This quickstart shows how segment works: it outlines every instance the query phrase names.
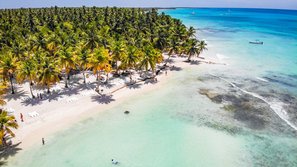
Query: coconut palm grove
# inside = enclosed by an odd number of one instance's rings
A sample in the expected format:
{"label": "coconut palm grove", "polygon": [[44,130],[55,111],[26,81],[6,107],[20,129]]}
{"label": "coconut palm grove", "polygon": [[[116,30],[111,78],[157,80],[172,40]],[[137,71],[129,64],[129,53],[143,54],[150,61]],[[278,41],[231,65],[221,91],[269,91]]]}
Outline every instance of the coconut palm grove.
{"label": "coconut palm grove", "polygon": [[[130,73],[134,71],[147,74],[146,77],[153,78],[156,74],[156,65],[165,61],[161,53],[168,53],[169,57],[174,54],[187,56],[189,61],[193,55],[199,55],[202,51],[206,49],[206,42],[197,40],[195,36],[195,29],[192,27],[187,28],[181,21],[159,12],[155,9],[125,8],[108,7],[104,8],[92,7],[68,8],[50,7],[52,8],[26,9],[4,9],[0,10],[0,70],[1,94],[15,94],[14,84],[28,83],[30,88],[30,93],[32,98],[37,98],[32,89],[33,86],[43,86],[47,93],[51,93],[51,87],[59,82],[65,82],[65,88],[68,88],[68,80],[75,74],[83,75],[84,80],[83,83],[87,83],[85,71],[92,71],[98,81],[96,90],[99,94],[99,85],[103,84],[99,78],[102,75],[115,74],[114,77],[120,76],[123,72]],[[17,123],[14,122],[14,117],[8,115],[4,109],[1,109],[0,120],[1,125],[0,144],[5,144],[5,138],[13,135],[11,128],[18,128]],[[1,98],[1,105],[6,104]]]}

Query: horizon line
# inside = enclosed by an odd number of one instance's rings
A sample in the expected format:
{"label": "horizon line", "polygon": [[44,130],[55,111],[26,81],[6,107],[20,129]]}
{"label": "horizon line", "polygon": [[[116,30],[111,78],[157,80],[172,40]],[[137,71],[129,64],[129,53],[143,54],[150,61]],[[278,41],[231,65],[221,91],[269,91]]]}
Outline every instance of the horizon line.
{"label": "horizon line", "polygon": [[51,8],[56,6],[60,8],[79,8],[84,6],[87,7],[91,7],[104,8],[109,7],[114,8],[112,7],[121,8],[148,8],[165,9],[172,9],[183,8],[204,9],[202,8],[207,9],[251,9],[276,10],[286,10],[297,11],[297,9],[285,8],[274,8],[256,7],[189,7],[185,6],[173,7],[153,7],[155,6],[147,7],[138,7],[120,6],[94,6],[88,6],[84,5],[78,6],[61,6],[53,5],[55,6],[39,7],[25,7],[7,8],[1,8],[0,6],[0,10],[11,9],[38,9],[47,8]]}

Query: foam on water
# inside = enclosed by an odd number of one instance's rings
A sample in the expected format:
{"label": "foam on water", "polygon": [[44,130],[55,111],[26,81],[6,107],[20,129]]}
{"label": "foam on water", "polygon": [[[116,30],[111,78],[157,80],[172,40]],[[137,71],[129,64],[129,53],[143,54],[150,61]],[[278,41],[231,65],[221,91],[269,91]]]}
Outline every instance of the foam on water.
{"label": "foam on water", "polygon": [[283,107],[285,104],[282,102],[278,101],[275,99],[272,101],[269,100],[265,98],[260,95],[243,89],[237,86],[233,83],[219,76],[212,74],[210,74],[210,75],[218,78],[226,82],[232,86],[233,87],[238,89],[243,92],[259,99],[263,101],[267,104],[268,104],[271,109],[284,121],[285,121],[287,125],[288,125],[292,128],[297,131],[297,126],[293,124],[293,123],[289,121],[289,118],[287,113]]}
{"label": "foam on water", "polygon": [[264,82],[269,82],[269,81],[261,77],[256,77],[256,79],[257,79]]}

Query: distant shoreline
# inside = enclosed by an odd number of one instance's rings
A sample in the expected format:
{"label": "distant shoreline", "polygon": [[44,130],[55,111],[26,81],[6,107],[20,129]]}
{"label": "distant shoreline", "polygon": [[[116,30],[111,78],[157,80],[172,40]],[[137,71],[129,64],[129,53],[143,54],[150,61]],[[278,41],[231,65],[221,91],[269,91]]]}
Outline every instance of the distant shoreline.
{"label": "distant shoreline", "polygon": [[[273,10],[286,11],[290,11],[297,12],[297,9],[275,8],[251,8],[241,7],[243,8],[237,7],[134,7],[116,6],[85,6],[86,7],[90,7],[103,8],[107,7],[111,8],[115,7],[120,8],[128,8],[152,9],[169,10],[174,10],[183,8],[186,9],[227,9],[244,10],[242,9],[251,10]],[[49,6],[47,7],[31,7],[33,8],[28,7],[24,7],[6,8],[1,8],[0,6],[0,10],[9,10],[26,9],[40,9],[49,8],[53,8],[56,6]],[[80,8],[84,6],[71,6],[68,7],[64,6],[58,6],[56,7],[63,8]]]}

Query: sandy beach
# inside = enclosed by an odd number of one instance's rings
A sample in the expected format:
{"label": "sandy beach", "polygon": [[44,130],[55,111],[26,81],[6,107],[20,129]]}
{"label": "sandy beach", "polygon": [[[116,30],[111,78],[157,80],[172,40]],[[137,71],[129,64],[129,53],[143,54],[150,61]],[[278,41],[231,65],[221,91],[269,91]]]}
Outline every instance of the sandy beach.
{"label": "sandy beach", "polygon": [[[144,94],[153,90],[160,89],[165,86],[168,79],[170,77],[180,69],[189,68],[189,64],[185,62],[185,58],[177,57],[174,56],[169,64],[167,74],[163,71],[156,77],[158,82],[141,82],[129,87],[123,87],[124,81],[120,79],[107,87],[102,87],[104,96],[102,98],[90,87],[86,88],[82,82],[81,74],[71,77],[79,80],[80,83],[72,84],[72,87],[68,89],[64,89],[64,83],[62,81],[51,90],[53,90],[50,96],[45,97],[41,100],[28,98],[30,96],[29,91],[28,84],[22,85],[17,85],[18,89],[17,93],[14,95],[8,95],[6,98],[7,104],[4,108],[12,108],[17,121],[19,124],[19,128],[15,131],[16,137],[12,139],[14,145],[15,144],[20,143],[19,148],[24,150],[33,145],[40,144],[43,137],[46,141],[49,136],[61,130],[65,130],[75,123],[90,117],[122,103],[139,94]],[[87,79],[89,84],[95,86],[95,78],[91,73]],[[24,117],[24,122],[21,122],[20,113],[22,113]],[[118,90],[110,95],[109,92],[114,92],[112,91]],[[137,78],[138,74],[136,74],[133,79]],[[205,59],[201,62],[207,62]],[[113,83],[112,79],[109,83]],[[33,92],[35,93],[39,91],[38,90]],[[25,96],[26,98],[21,98]]]}

